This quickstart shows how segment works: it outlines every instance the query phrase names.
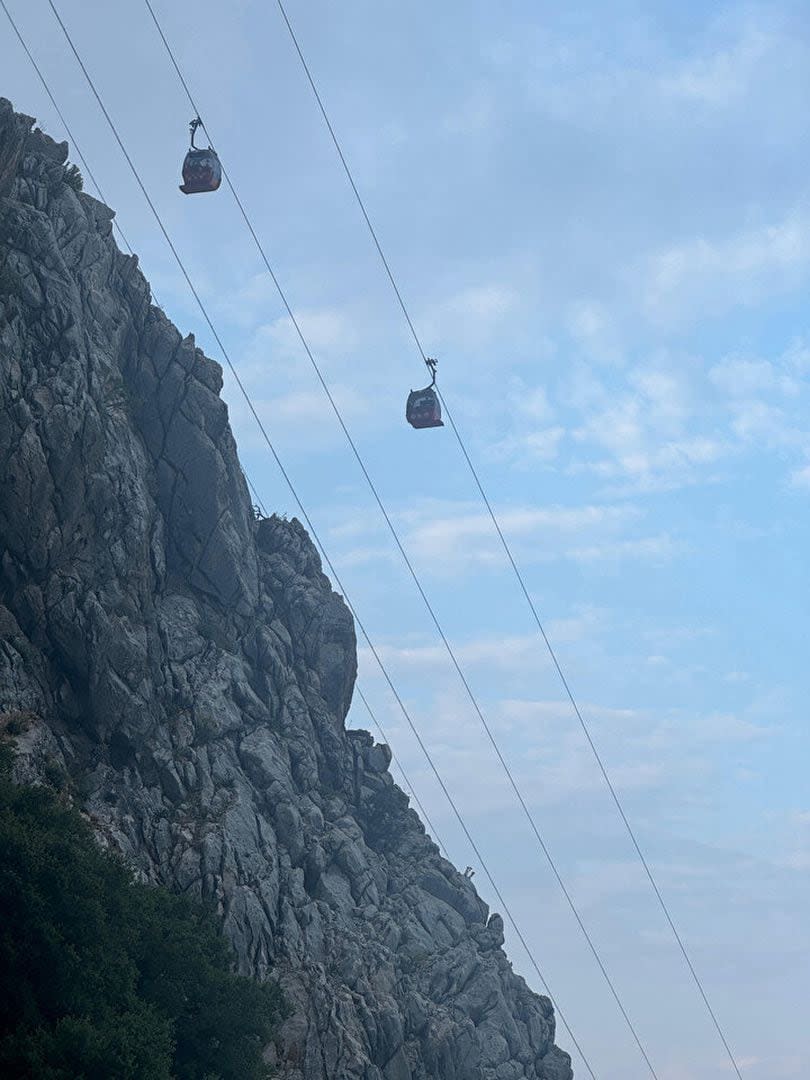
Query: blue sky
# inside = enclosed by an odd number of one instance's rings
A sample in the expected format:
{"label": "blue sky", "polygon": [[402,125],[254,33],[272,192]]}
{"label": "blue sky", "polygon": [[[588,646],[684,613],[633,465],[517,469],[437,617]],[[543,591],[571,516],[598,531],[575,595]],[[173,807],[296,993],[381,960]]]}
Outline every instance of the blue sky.
{"label": "blue sky", "polygon": [[[806,4],[516,3],[289,2],[291,16],[428,352],[440,358],[440,380],[575,691],[737,1056],[751,1080],[806,1077],[810,1071],[809,979],[810,819],[807,638],[810,471],[810,331],[806,302],[810,265],[810,14]],[[662,1080],[705,1080],[731,1073],[641,872],[448,430],[416,433],[403,423],[404,396],[425,377],[274,4],[249,1],[156,6],[210,128],[344,415]],[[61,10],[355,603],[467,816],[579,1040],[603,1080],[645,1076],[644,1067],[513,800],[228,194],[186,200],[176,191],[190,112],[140,0],[121,6],[86,0]],[[168,314],[218,355],[43,0],[8,0]],[[455,862],[474,862],[365,649],[360,650],[361,681]],[[229,381],[225,390],[243,461],[268,507],[293,514],[295,507]],[[1,92],[58,137],[62,128],[14,38],[0,33]],[[510,943],[515,967],[534,980],[517,942]],[[349,722],[369,726],[358,700]]]}

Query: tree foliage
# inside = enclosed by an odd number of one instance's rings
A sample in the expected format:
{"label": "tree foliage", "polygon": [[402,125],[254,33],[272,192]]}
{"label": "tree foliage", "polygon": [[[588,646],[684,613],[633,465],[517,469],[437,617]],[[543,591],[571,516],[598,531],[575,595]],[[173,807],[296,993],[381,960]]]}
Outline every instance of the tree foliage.
{"label": "tree foliage", "polygon": [[40,1080],[253,1080],[269,1076],[261,1055],[283,1010],[277,988],[232,974],[230,952],[210,912],[168,891],[134,882],[125,865],[99,849],[87,824],[47,789],[18,787],[10,782],[8,749],[0,743],[0,1075],[6,1078],[36,1077]]}

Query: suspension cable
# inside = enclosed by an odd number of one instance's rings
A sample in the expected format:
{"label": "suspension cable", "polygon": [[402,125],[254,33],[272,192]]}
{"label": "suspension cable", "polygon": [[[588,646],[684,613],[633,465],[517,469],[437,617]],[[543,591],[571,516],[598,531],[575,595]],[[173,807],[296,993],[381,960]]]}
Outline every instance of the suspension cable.
{"label": "suspension cable", "polygon": [[346,602],[384,677],[432,770],[464,834],[467,839],[545,991],[592,1078],[596,1080],[593,1070],[562,1011],[556,1002],[533,954],[468,827],[433,760],[431,755],[392,681],[377,651],[350,601],[337,573],[325,550],[288,474],[246,389],[169,234],[111,117],[53,1],[47,1],[113,135],[132,172],[204,318],[286,483],[306,523],[309,530]]}
{"label": "suspension cable", "polygon": [[[447,418],[515,576],[541,636],[629,837],[681,952],[690,973],[738,1078],[742,1080],[740,1069],[709,999],[646,858],[586,722],[543,624],[524,579],[460,432],[442,394],[437,388],[443,411]],[[277,0],[277,4],[351,188],[421,358],[430,371],[427,356],[356,183],[282,1]]]}
{"label": "suspension cable", "polygon": [[[395,757],[392,750],[392,761],[397,767],[407,791],[415,802],[430,831],[443,857],[450,861],[447,847],[442,841],[439,836],[400,760]],[[382,740],[390,749],[392,745],[385,732],[380,721],[371,707],[361,687],[356,683],[356,690],[373,723],[380,733]]]}
{"label": "suspension cable", "polygon": [[[100,185],[81,150],[79,145],[58,104],[37,62],[28,47],[8,9],[5,0],[0,0],[0,4],[21,46],[32,65],[67,135],[69,140],[85,171],[95,188],[101,203],[109,204]],[[113,225],[130,255],[134,256],[134,252],[125,234],[114,217]],[[153,299],[157,301],[152,292]]]}
{"label": "suspension cable", "polygon": [[[371,719],[372,723],[379,733],[382,742],[387,745],[391,753],[391,762],[398,770],[403,780],[406,790],[417,806],[430,831],[431,836],[439,848],[440,854],[449,859],[448,850],[437,832],[403,766],[393,751],[392,744],[358,682],[356,680],[355,689]],[[253,481],[243,466],[242,471],[256,505],[265,519],[270,516]]]}
{"label": "suspension cable", "polygon": [[[222,165],[222,174],[235,200],[267,271],[273,282],[295,330],[389,530],[422,599],[458,676],[503,769],[542,852],[547,861],[568,905],[631,1034],[653,1078],[657,1080],[655,1069],[614,983],[561,875],[546,842],[505,758],[418,576],[353,438],[275,273],[244,205],[234,186],[226,167]],[[144,1],[196,117],[202,115],[150,1]],[[203,120],[201,124],[213,148],[217,145]],[[432,371],[430,358],[424,357],[428,370]],[[407,310],[400,296],[400,302],[407,316]],[[416,332],[409,320],[412,331],[416,337]],[[389,275],[396,288],[390,269]],[[385,261],[378,243],[378,250]]]}
{"label": "suspension cable", "polygon": [[[39,66],[8,9],[4,0],[0,0],[0,4],[11,25],[20,44],[33,67],[84,169],[94,186],[99,198],[105,205],[109,203],[100,184],[86,159]],[[404,767],[392,751],[392,763],[399,771],[409,794],[416,804],[441,853],[447,858],[447,849],[424,807],[419,796]],[[359,685],[355,685],[356,690],[383,742],[391,748],[391,744],[382,725]],[[246,482],[264,516],[268,516],[267,511],[250,476],[243,470]],[[113,224],[131,256],[134,256],[134,252],[121,226],[114,219]]]}

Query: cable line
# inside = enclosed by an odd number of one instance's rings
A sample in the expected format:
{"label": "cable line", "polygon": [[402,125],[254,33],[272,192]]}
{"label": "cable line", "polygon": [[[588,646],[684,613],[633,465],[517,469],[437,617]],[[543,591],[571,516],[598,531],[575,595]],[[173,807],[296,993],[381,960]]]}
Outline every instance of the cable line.
{"label": "cable line", "polygon": [[116,141],[130,168],[205,320],[292,495],[322,555],[381,671],[433,772],[486,876],[545,991],[592,1078],[596,1080],[593,1070],[562,1011],[554,999],[534,955],[513,916],[483,857],[409,713],[388,674],[377,651],[350,601],[337,573],[325,550],[288,474],[246,389],[169,234],[111,117],[53,1],[47,1]]}
{"label": "cable line", "polygon": [[[95,188],[100,200],[109,206],[108,202],[98,181],[83,154],[78,143],[59,106],[40,68],[22,36],[4,0],[0,0],[0,5],[9,21],[20,44],[31,63],[56,113],[64,128],[69,140],[85,171]],[[115,218],[112,223],[130,255],[134,256],[134,252],[126,236]]]}
{"label": "cable line", "polygon": [[[392,760],[396,765],[403,779],[406,789],[415,802],[428,826],[433,837],[439,848],[442,855],[450,861],[447,848],[440,838],[420,799],[401,762],[394,756],[392,750]],[[382,737],[382,741],[391,748],[392,745],[375,713],[372,709],[360,686],[356,684],[355,688],[372,721]]]}
{"label": "cable line", "polygon": [[[0,5],[5,13],[20,44],[33,67],[84,169],[94,186],[101,201],[109,206],[109,203],[98,180],[86,159],[39,66],[8,9],[4,0],[0,0]],[[392,750],[392,762],[399,770],[409,794],[416,804],[433,837],[439,848],[446,856],[447,848],[433,824],[404,768]],[[391,744],[381,724],[359,685],[355,684],[355,688],[380,735],[383,741],[391,748]],[[256,488],[247,472],[243,469],[246,481],[257,503],[265,517],[269,516]],[[113,224],[131,256],[135,254],[121,226],[114,219]]]}
{"label": "cable line", "polygon": [[[404,767],[397,757],[393,752],[393,745],[371,706],[358,682],[356,680],[355,689],[380,736],[382,742],[388,746],[392,754],[391,761],[397,768],[403,780],[406,790],[416,804],[434,839],[442,855],[449,860],[448,849],[441,839],[421,801]],[[270,517],[255,485],[246,470],[242,466],[242,471],[247,484],[259,510],[265,518]]]}
{"label": "cable line", "polygon": [[[540,848],[589,947],[623,1018],[653,1078],[657,1080],[657,1075],[646,1050],[593,940],[587,929],[549,849],[493,733],[419,578],[344,419],[267,256],[262,244],[226,168],[223,164],[222,175],[235,200],[263,262],[334,413],[405,564],[412,578],[456,672],[504,771]],[[202,114],[192,94],[150,1],[144,1],[196,117],[201,118]],[[202,119],[201,124],[212,146],[217,144]]]}
{"label": "cable line", "polygon": [[[443,857],[448,858],[448,850],[431,821],[404,767],[393,752],[392,744],[358,682],[356,680],[355,689],[380,736],[383,743],[387,745],[392,754],[391,761],[397,768],[401,775],[408,793],[416,804],[434,839]],[[255,485],[246,470],[242,467],[244,477],[258,508],[265,519],[270,517]]]}
{"label": "cable line", "polygon": [[[10,23],[26,55],[30,61],[52,105],[64,128],[70,142],[84,169],[94,186],[101,201],[107,205],[108,201],[101,187],[84,155],[41,70],[6,6],[5,0],[0,0],[0,4]],[[409,794],[416,804],[420,812],[441,852],[446,855],[447,849],[434,826],[403,766],[392,751],[392,762],[399,770]],[[381,724],[359,685],[355,684],[355,688],[383,742],[391,748],[391,744]],[[256,488],[247,472],[243,469],[245,479],[258,505],[265,517],[269,517]],[[114,218],[113,224],[131,256],[135,254],[122,228]]]}
{"label": "cable line", "polygon": [[[517,563],[457,426],[442,394],[437,388],[443,411],[451,427],[513,571],[556,670],[634,848],[682,954],[685,962],[738,1078],[742,1080],[740,1069],[683,941],[623,807],[615,788],[544,627]],[[428,358],[359,191],[282,1],[276,1],[352,190],[422,360],[430,371]]]}

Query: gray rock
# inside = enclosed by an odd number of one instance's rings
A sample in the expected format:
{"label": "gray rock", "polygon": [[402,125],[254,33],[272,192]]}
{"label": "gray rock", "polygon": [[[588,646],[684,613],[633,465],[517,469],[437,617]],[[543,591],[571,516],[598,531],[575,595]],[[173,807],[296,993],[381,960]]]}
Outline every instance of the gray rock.
{"label": "gray rock", "polygon": [[293,1009],[268,1055],[284,1080],[569,1080],[570,1060],[555,1045],[552,1006],[514,975],[502,951],[503,925],[433,843],[388,772],[391,750],[344,726],[356,674],[356,643],[351,616],[324,576],[318,554],[300,523],[274,517],[256,524],[221,392],[221,371],[154,306],[136,259],[118,251],[111,234],[112,211],[65,183],[66,145],[54,143],[0,98],[0,714],[25,713],[29,725],[17,737],[17,777],[28,782],[59,779],[90,818],[102,841],[123,853],[144,878],[214,899],[243,973],[278,978]]}

